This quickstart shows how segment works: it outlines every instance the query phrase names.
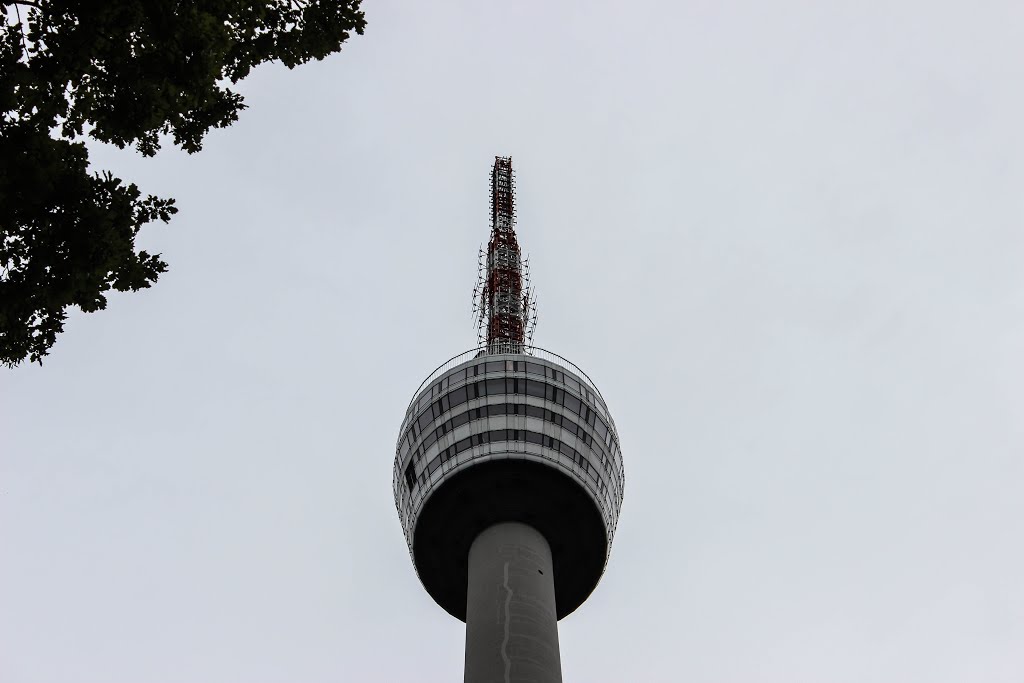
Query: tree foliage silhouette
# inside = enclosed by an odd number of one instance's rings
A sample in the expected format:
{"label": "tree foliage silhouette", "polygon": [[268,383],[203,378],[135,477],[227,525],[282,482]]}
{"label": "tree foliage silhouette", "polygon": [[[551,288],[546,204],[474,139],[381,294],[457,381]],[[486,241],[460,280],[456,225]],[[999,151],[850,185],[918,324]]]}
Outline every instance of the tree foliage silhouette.
{"label": "tree foliage silhouette", "polygon": [[156,220],[167,222],[176,211],[173,199],[143,196],[137,187],[106,172],[90,172],[85,138],[136,149],[145,156],[157,154],[163,135],[190,153],[199,151],[208,130],[231,125],[245,106],[241,96],[229,88],[261,63],[277,61],[291,68],[338,52],[353,32],[361,35],[366,24],[359,0],[283,0],[263,2],[224,0],[110,0],[100,3],[47,0],[4,2],[7,20],[0,36],[0,364],[13,366],[25,360],[41,362],[61,333],[70,305],[88,312],[105,308],[108,290],[133,291],[149,287],[168,266],[158,255],[136,250],[135,239],[143,225]]}

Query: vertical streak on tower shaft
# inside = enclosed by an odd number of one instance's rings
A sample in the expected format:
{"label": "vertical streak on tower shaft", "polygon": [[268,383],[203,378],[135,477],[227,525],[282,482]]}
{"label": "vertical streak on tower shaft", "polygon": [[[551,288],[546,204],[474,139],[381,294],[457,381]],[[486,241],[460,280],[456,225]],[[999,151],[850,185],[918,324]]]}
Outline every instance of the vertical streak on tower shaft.
{"label": "vertical streak on tower shaft", "polygon": [[506,522],[491,526],[476,537],[469,551],[466,626],[465,683],[561,683],[554,582],[551,552],[546,539],[530,525],[514,522]]}

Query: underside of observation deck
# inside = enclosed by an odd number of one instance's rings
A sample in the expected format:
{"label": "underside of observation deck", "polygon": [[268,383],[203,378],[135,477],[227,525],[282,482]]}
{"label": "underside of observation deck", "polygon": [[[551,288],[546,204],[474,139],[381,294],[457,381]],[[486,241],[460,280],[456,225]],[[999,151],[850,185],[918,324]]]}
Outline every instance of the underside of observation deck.
{"label": "underside of observation deck", "polygon": [[580,485],[554,466],[528,460],[504,458],[477,464],[453,475],[427,500],[419,516],[414,533],[413,548],[414,561],[421,581],[434,600],[453,616],[465,622],[468,554],[473,540],[485,529],[499,522],[522,522],[538,530],[547,540],[552,552],[558,619],[568,615],[583,603],[597,585],[603,571],[608,549],[604,522],[595,503]]}

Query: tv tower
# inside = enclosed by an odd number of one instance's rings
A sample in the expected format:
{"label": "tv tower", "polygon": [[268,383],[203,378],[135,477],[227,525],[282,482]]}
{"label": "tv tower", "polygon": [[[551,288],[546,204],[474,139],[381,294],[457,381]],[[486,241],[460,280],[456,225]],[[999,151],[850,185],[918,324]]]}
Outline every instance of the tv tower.
{"label": "tv tower", "polygon": [[491,232],[486,251],[481,251],[474,305],[480,337],[478,346],[446,361],[423,381],[409,405],[399,433],[393,480],[395,502],[415,568],[428,594],[450,614],[466,623],[465,683],[513,682],[550,683],[562,681],[556,622],[580,607],[597,585],[607,562],[623,496],[624,473],[618,435],[605,401],[591,379],[570,360],[531,345],[537,308],[515,233],[514,178],[510,157],[496,157],[491,172]]}

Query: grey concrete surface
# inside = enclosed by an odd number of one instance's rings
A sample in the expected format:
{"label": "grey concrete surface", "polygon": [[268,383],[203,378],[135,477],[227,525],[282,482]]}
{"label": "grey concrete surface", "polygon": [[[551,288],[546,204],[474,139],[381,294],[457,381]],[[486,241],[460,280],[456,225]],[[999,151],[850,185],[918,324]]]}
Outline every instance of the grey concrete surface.
{"label": "grey concrete surface", "polygon": [[467,596],[465,683],[560,683],[562,679],[559,654],[553,569],[549,545],[543,535],[530,526],[515,522],[492,525],[476,538],[469,551],[469,578]]}

